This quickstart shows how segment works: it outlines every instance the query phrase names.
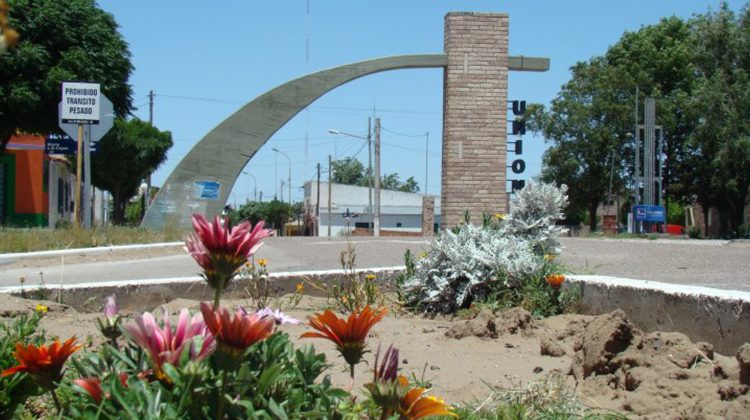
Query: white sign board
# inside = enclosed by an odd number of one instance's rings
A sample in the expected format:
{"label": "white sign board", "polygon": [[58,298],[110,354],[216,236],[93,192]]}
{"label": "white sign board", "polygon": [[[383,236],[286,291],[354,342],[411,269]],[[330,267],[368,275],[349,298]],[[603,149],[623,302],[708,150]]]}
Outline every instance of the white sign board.
{"label": "white sign board", "polygon": [[62,106],[61,119],[63,123],[98,124],[100,117],[100,83],[67,82],[62,82]]}

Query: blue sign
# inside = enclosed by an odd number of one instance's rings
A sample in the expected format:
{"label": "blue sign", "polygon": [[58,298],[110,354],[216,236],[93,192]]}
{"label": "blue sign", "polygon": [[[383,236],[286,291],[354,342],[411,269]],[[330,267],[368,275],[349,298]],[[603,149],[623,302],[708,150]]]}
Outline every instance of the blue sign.
{"label": "blue sign", "polygon": [[653,205],[637,205],[633,207],[634,221],[647,222],[657,222],[666,223],[666,212],[663,206]]}
{"label": "blue sign", "polygon": [[[45,154],[60,155],[73,155],[77,154],[77,141],[64,134],[50,134],[46,137],[45,146]],[[90,145],[91,152],[93,153],[97,151],[96,149],[97,143],[92,142]]]}
{"label": "blue sign", "polygon": [[77,151],[77,142],[68,136],[67,135],[53,134],[49,134],[46,139],[45,144],[45,154],[69,154],[74,155]]}
{"label": "blue sign", "polygon": [[204,200],[210,200],[212,201],[219,200],[220,184],[214,181],[196,181],[194,183],[197,195],[199,199]]}

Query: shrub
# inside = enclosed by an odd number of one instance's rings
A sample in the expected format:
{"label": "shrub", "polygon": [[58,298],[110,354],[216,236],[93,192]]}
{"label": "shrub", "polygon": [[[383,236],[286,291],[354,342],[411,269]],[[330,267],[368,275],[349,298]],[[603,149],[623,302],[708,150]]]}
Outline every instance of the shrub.
{"label": "shrub", "polygon": [[692,226],[688,229],[687,234],[688,232],[688,237],[692,239],[700,239],[702,236],[702,232],[699,226]]}
{"label": "shrub", "polygon": [[559,253],[560,247],[558,236],[565,230],[554,223],[563,217],[563,209],[567,203],[566,188],[531,181],[517,196],[510,214],[500,220],[498,224],[488,222],[486,217],[482,227],[464,223],[454,231],[443,231],[433,241],[425,257],[416,262],[412,275],[403,283],[402,294],[406,305],[423,311],[448,313],[468,306],[473,302],[494,298],[509,291],[520,290],[535,281],[542,287],[548,287],[543,280],[555,267],[548,256]]}

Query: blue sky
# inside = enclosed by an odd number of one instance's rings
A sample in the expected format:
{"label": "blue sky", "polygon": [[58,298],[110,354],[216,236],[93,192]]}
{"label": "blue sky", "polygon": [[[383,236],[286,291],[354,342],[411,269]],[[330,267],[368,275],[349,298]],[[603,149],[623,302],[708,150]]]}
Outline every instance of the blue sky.
{"label": "blue sky", "polygon": [[[604,53],[626,31],[633,31],[671,15],[686,17],[718,7],[719,1],[658,0],[600,1],[496,1],[381,0],[376,2],[333,0],[196,1],[192,0],[101,0],[98,5],[114,15],[132,54],[135,115],[147,121],[149,89],[155,92],[154,123],[159,129],[172,131],[174,144],[165,163],[153,176],[154,185],[161,185],[178,162],[200,138],[245,103],[280,84],[311,72],[352,62],[390,55],[443,52],[443,16],[450,11],[508,12],[510,19],[510,55],[549,56],[552,68],[546,73],[510,73],[509,98],[549,104],[569,77],[569,68],[576,62]],[[328,154],[341,158],[354,155],[367,165],[367,148],[361,140],[328,134],[330,128],[366,136],[368,117],[375,115],[382,120],[382,173],[398,173],[403,180],[412,175],[424,189],[425,175],[425,134],[429,131],[428,174],[428,193],[439,194],[442,127],[442,69],[422,69],[387,72],[359,79],[330,92],[288,123],[252,159],[244,170],[254,176],[241,175],[234,187],[229,203],[242,203],[256,191],[266,199],[273,196],[289,173],[287,159],[270,150],[275,147],[289,155],[292,165],[292,200],[302,200],[302,183],[315,177],[315,164],[326,165]],[[525,179],[535,176],[540,169],[545,140],[527,135],[524,140]],[[731,9],[739,9],[745,3],[730,0]]]}

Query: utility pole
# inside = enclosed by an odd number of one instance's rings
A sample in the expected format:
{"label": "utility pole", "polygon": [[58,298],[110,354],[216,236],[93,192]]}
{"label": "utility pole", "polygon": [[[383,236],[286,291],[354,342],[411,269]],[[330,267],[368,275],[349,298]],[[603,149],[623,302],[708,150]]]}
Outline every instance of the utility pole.
{"label": "utility pole", "polygon": [[380,237],[380,190],[381,186],[380,177],[380,164],[381,144],[380,137],[381,125],[380,118],[376,118],[375,121],[375,203],[374,226],[374,237]]}
{"label": "utility pole", "polygon": [[425,197],[428,193],[428,162],[429,140],[429,132],[426,132],[425,156],[425,175],[424,192]]}
{"label": "utility pole", "polygon": [[369,215],[368,230],[373,229],[373,205],[372,201],[373,179],[372,156],[372,138],[371,119],[372,118],[368,117],[368,130],[367,134],[368,150],[368,211]]}
{"label": "utility pole", "polygon": [[317,196],[316,200],[315,217],[316,215],[315,222],[315,236],[319,236],[320,216],[320,187],[321,167],[320,163],[317,163],[317,183],[316,192]]}
{"label": "utility pole", "polygon": [[332,160],[331,155],[329,155],[328,178],[328,213],[327,217],[328,221],[328,237],[331,237],[332,210]]}
{"label": "utility pole", "polygon": [[[146,188],[141,198],[141,220],[143,220],[145,213],[147,205],[149,204],[151,184],[151,175],[149,172],[146,177]],[[154,95],[153,90],[150,90],[149,95],[149,125],[153,127],[153,115],[154,99]]]}

